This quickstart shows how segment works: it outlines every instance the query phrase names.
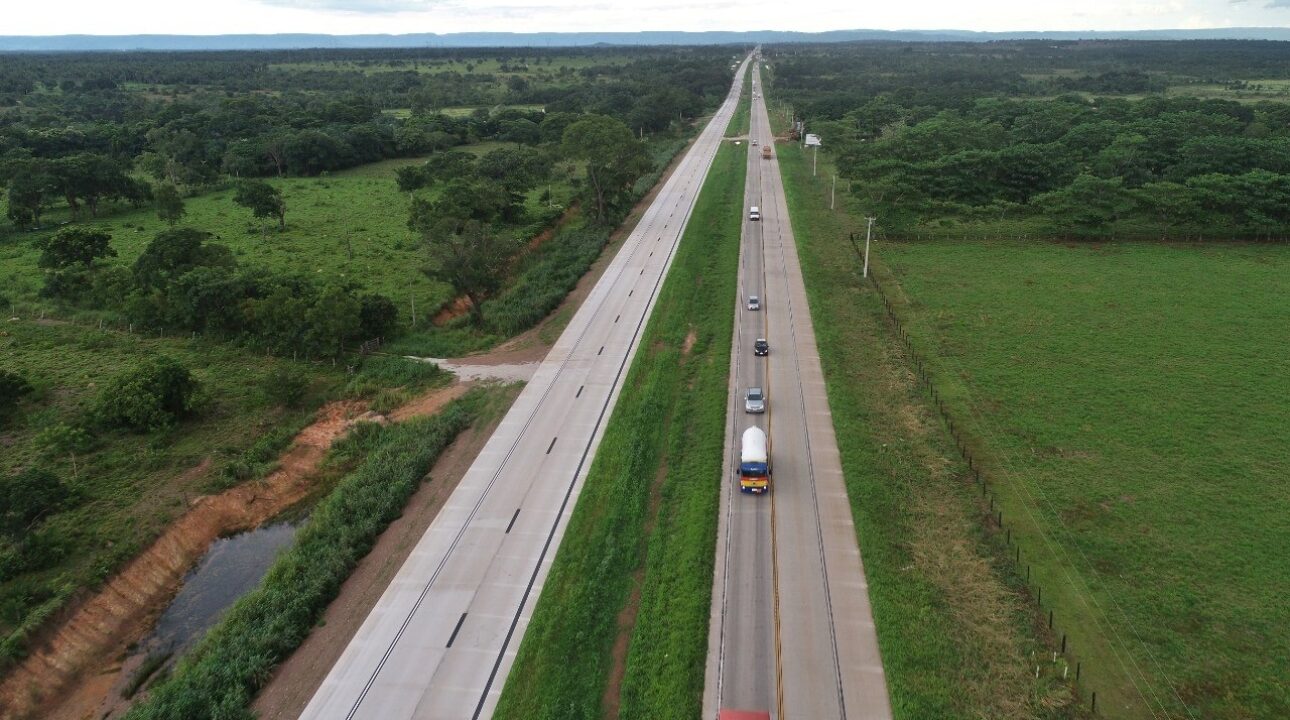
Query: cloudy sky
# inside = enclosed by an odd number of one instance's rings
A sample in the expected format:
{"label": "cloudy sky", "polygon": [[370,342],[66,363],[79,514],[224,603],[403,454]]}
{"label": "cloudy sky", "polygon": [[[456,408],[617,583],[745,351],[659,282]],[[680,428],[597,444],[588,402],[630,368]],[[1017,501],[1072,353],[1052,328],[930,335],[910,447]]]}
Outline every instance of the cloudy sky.
{"label": "cloudy sky", "polygon": [[6,4],[0,35],[175,33],[193,34],[309,32],[339,34],[486,31],[533,31],[730,30],[781,29],[812,31],[832,29],[1112,30],[1290,25],[1290,0],[915,0],[907,2],[864,0],[747,1],[617,0],[111,0],[22,0]]}

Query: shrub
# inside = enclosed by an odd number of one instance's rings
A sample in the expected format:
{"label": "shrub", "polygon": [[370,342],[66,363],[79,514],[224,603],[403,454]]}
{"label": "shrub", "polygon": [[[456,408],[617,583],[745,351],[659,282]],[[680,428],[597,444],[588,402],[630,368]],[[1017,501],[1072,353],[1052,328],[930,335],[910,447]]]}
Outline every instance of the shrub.
{"label": "shrub", "polygon": [[388,337],[395,328],[398,314],[397,309],[391,300],[383,295],[372,293],[362,295],[360,302],[360,319],[361,335],[366,339]]}
{"label": "shrub", "polygon": [[23,377],[12,371],[0,369],[0,415],[15,407],[19,399],[32,391],[32,387]]}
{"label": "shrub", "polygon": [[122,427],[139,432],[161,429],[170,426],[193,411],[197,403],[200,384],[183,365],[169,357],[158,356],[119,376],[110,382],[99,397],[93,413],[95,420],[107,427]]}
{"label": "shrub", "polygon": [[18,539],[39,519],[56,511],[69,495],[68,489],[59,477],[42,468],[31,467],[15,475],[9,476],[0,481],[0,531],[12,538]]}
{"label": "shrub", "polygon": [[262,389],[265,395],[273,404],[289,408],[297,407],[308,389],[309,382],[307,377],[297,369],[288,367],[278,367],[271,371],[263,380]]}

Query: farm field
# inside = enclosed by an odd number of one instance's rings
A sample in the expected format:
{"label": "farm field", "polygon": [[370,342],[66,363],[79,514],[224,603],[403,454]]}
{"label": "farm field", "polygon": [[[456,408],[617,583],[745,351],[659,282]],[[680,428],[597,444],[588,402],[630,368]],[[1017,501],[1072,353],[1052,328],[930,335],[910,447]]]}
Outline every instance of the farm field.
{"label": "farm field", "polygon": [[1069,631],[1087,683],[1117,717],[1277,718],[1290,715],[1290,637],[1286,633],[1290,571],[1282,550],[1290,544],[1290,500],[1284,480],[1290,470],[1290,355],[1286,354],[1290,249],[1282,245],[975,241],[883,243],[878,255],[909,301],[907,325],[916,342],[927,350],[943,395],[986,459],[1024,554],[1033,556],[1033,580]]}
{"label": "farm field", "polygon": [[498,705],[498,718],[696,717],[700,711],[710,603],[729,360],[745,165],[745,148],[727,143],[718,151],[629,372]]}

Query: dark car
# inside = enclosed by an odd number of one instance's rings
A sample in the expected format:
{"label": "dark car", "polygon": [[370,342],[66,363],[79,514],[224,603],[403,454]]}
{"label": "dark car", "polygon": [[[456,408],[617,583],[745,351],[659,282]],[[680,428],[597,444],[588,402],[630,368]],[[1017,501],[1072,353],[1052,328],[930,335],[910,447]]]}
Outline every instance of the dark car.
{"label": "dark car", "polygon": [[754,344],[754,354],[757,356],[764,356],[768,355],[769,349],[769,343],[763,338],[758,338]]}

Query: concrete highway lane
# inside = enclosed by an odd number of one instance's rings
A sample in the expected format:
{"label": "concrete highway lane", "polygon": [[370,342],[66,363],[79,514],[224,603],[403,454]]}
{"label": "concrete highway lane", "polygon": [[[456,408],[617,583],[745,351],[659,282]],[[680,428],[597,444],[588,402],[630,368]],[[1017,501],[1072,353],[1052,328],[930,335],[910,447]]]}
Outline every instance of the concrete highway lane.
{"label": "concrete highway lane", "polygon": [[[745,220],[739,280],[742,291],[733,349],[727,470],[723,485],[704,702],[704,718],[715,718],[719,707],[770,711],[775,718],[891,718],[891,712],[865,583],[793,235],[776,158],[761,159],[761,147],[773,143],[757,67],[753,69],[754,95],[750,137],[759,143],[750,149],[746,206],[760,206],[761,221]],[[739,494],[736,473],[742,430],[755,425],[768,431],[773,483],[768,497]],[[767,414],[745,415],[742,396],[751,385],[767,390]],[[770,355],[754,358],[751,343],[759,336],[769,340]],[[761,311],[746,310],[747,295],[759,295]]]}
{"label": "concrete highway lane", "polygon": [[684,157],[454,492],[329,673],[301,716],[308,719],[490,718],[573,508],[645,323],[737,101],[748,62],[738,68],[729,96]]}

